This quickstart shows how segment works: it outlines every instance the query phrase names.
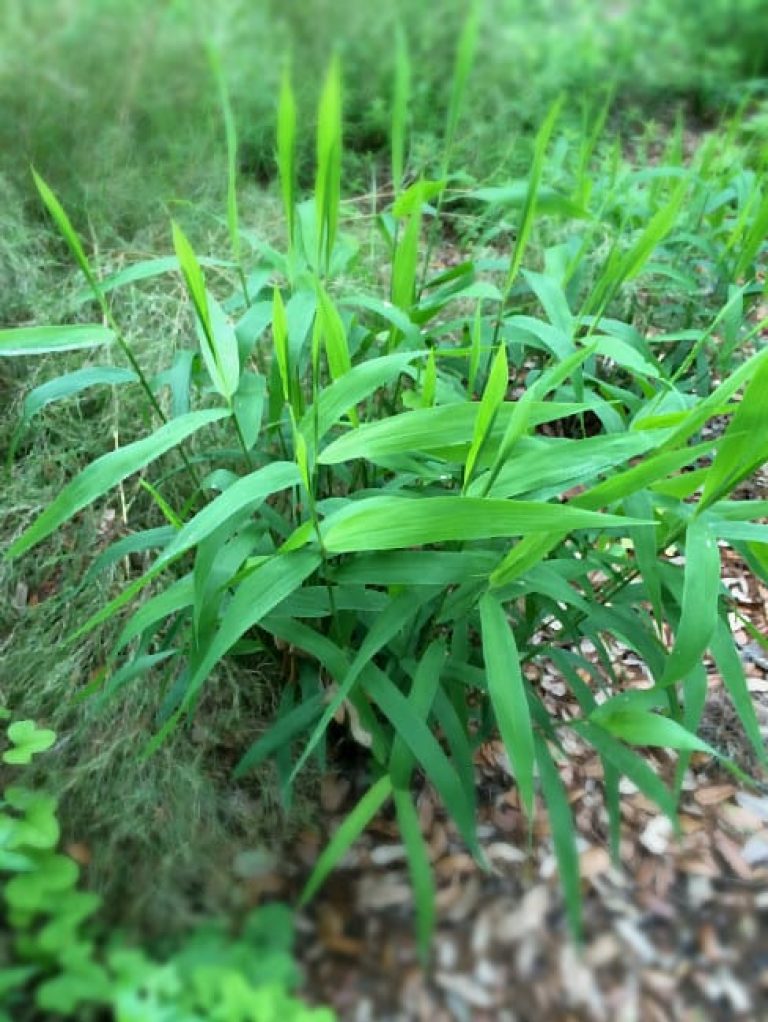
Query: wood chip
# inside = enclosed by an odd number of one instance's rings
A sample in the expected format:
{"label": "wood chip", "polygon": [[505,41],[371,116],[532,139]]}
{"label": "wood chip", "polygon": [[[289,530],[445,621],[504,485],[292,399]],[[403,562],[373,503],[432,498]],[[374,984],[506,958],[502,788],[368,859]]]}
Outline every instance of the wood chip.
{"label": "wood chip", "polygon": [[698,789],[694,793],[694,800],[701,806],[717,805],[731,798],[736,794],[736,790],[735,786],[728,784],[722,784]]}

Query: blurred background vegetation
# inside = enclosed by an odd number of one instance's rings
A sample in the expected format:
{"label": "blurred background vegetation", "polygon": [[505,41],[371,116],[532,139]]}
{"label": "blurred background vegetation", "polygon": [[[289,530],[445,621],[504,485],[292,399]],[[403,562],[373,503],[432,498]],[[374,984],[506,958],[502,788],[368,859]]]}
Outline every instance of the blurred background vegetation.
{"label": "blurred background vegetation", "polygon": [[[365,187],[386,146],[396,23],[403,23],[412,52],[416,79],[412,116],[414,165],[428,165],[442,131],[458,30],[467,9],[467,0],[403,0],[374,4],[367,0],[110,0],[2,0],[0,32],[0,176],[3,204],[33,200],[27,165],[32,160],[70,206],[86,212],[96,227],[127,236],[144,226],[170,198],[219,203],[224,178],[221,119],[206,50],[206,39],[220,50],[237,117],[244,177],[262,185],[272,179],[276,88],[285,58],[291,55],[305,128],[310,127],[320,78],[335,47],[342,53],[345,79],[346,144],[349,154],[347,184]],[[470,164],[474,175],[506,175],[526,157],[525,139],[556,95],[567,94],[569,116],[575,119],[613,92],[613,113],[627,132],[651,118],[670,119],[681,105],[698,121],[711,121],[736,94],[735,84],[758,80],[768,69],[768,0],[489,0],[484,4],[477,59],[455,165]],[[311,153],[311,131],[304,130],[306,170]]]}

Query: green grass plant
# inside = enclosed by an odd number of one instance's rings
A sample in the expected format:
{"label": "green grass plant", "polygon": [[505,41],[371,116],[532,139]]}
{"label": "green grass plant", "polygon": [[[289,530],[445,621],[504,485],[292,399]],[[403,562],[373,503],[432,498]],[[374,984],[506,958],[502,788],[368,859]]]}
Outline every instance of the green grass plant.
{"label": "green grass plant", "polygon": [[[755,154],[703,146],[688,160],[674,138],[657,165],[636,170],[595,130],[575,140],[552,106],[538,133],[527,174],[494,186],[452,179],[453,148],[475,30],[472,12],[459,45],[438,180],[419,172],[370,223],[380,287],[360,254],[359,227],[342,198],[341,64],[332,60],[318,106],[314,195],[305,201],[297,188],[298,105],[287,76],[280,94],[276,150],[288,240],[284,252],[249,237],[234,194],[236,134],[227,92],[222,92],[228,147],[229,294],[214,292],[214,265],[202,260],[177,222],[172,229],[175,258],[139,263],[112,280],[101,275],[52,191],[41,178],[37,187],[93,293],[91,322],[0,332],[0,356],[101,342],[118,350],[134,375],[111,383],[144,403],[147,433],[102,452],[59,490],[9,544],[8,559],[25,556],[138,473],[160,523],[131,533],[132,549],[153,551],[148,564],[67,637],[70,644],[115,626],[117,613],[131,609],[90,691],[105,707],[148,685],[161,694],[141,755],[159,756],[193,726],[218,671],[258,653],[276,660],[284,643],[304,654],[283,688],[273,726],[242,752],[236,778],[273,759],[286,800],[304,767],[327,763],[329,727],[343,713],[368,756],[369,786],[319,859],[303,893],[309,899],[372,818],[391,802],[408,852],[422,953],[427,954],[434,920],[433,884],[413,802],[417,775],[433,785],[471,853],[485,861],[477,832],[473,755],[479,744],[500,733],[529,825],[543,802],[549,814],[572,928],[578,932],[580,909],[575,827],[558,773],[566,727],[595,749],[603,764],[611,844],[618,851],[620,776],[627,776],[674,821],[683,772],[693,751],[719,754],[697,735],[706,697],[704,658],[711,651],[759,763],[767,758],[728,620],[729,600],[720,582],[720,544],[733,546],[766,578],[766,504],[738,490],[768,459],[768,426],[763,409],[768,367],[760,312],[765,200]],[[137,278],[178,272],[197,336],[158,372],[146,371],[111,305]],[[581,715],[568,720],[552,709],[522,666],[550,662],[562,670]],[[471,218],[479,240],[454,267],[436,266],[438,231]],[[405,68],[418,66],[401,45],[396,69],[393,167],[403,177]],[[645,666],[649,688],[624,690],[607,650],[615,641],[635,651]],[[27,410],[82,391],[83,378],[62,376],[27,395]],[[640,750],[654,745],[678,752],[677,771],[661,778]],[[599,673],[581,651],[587,642],[598,652]],[[119,561],[128,549],[123,538],[105,558]],[[723,767],[748,784],[738,765],[720,755]],[[719,417],[727,423],[720,435],[705,431]]]}

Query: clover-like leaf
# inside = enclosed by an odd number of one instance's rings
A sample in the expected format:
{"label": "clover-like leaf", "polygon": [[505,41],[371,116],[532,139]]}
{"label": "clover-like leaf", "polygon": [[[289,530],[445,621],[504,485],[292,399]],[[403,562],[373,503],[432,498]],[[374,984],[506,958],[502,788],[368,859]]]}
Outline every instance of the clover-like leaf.
{"label": "clover-like leaf", "polygon": [[38,728],[34,721],[28,720],[16,721],[9,726],[7,733],[9,739],[15,747],[8,750],[3,754],[3,761],[10,764],[19,765],[28,764],[33,756],[50,748],[56,740],[56,733],[50,730]]}
{"label": "clover-like leaf", "polygon": [[27,847],[37,849],[53,849],[59,841],[59,827],[56,815],[57,802],[54,797],[42,792],[36,792],[20,787],[12,787],[5,790],[5,797],[8,805],[24,815],[23,819],[14,821],[14,827],[11,844],[14,849],[23,849]]}
{"label": "clover-like leaf", "polygon": [[37,867],[33,872],[20,874],[11,879],[6,886],[5,895],[8,905],[13,909],[25,913],[49,912],[54,908],[62,894],[73,887],[77,880],[79,871],[73,860],[65,856],[46,853],[35,853]]}

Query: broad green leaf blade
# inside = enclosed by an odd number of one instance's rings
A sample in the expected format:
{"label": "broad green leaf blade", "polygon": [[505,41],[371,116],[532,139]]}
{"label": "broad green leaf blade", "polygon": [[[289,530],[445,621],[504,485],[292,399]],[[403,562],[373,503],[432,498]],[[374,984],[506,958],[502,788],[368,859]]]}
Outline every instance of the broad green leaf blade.
{"label": "broad green leaf blade", "polygon": [[741,723],[758,759],[764,766],[768,766],[768,751],[756,713],[754,702],[748,687],[742,659],[735,646],[733,637],[726,622],[721,619],[710,641],[711,652]]}
{"label": "broad green leaf blade", "polygon": [[257,471],[239,479],[225,490],[221,495],[205,507],[180,530],[173,537],[150,570],[126,586],[120,594],[98,611],[73,633],[70,642],[106,621],[132,600],[137,593],[181,555],[199,544],[230,518],[249,507],[254,508],[263,502],[267,496],[298,483],[299,479],[298,469],[293,462],[275,462]]}
{"label": "broad green leaf blade", "polygon": [[215,634],[200,653],[191,672],[181,708],[187,708],[194,700],[198,691],[216,664],[243,635],[300,586],[305,579],[317,568],[320,562],[320,556],[312,551],[299,551],[294,553],[274,556],[240,583]]}
{"label": "broad green leaf blade", "polygon": [[115,333],[110,329],[98,324],[78,325],[67,326],[46,326],[20,327],[0,330],[0,357],[37,355],[93,348],[112,343],[115,339]]}
{"label": "broad green leaf blade", "polygon": [[228,410],[213,409],[193,412],[164,424],[150,436],[98,458],[84,469],[76,478],[66,485],[26,531],[12,544],[5,556],[11,558],[18,556],[44,539],[83,508],[125,479],[176,446],[199,429],[223,418],[229,414]]}
{"label": "broad green leaf blade", "polygon": [[576,832],[567,792],[544,739],[536,735],[535,742],[535,752],[539,770],[542,792],[547,809],[552,833],[555,854],[558,865],[560,881],[563,889],[569,926],[572,935],[576,941],[582,940],[582,905],[579,857],[576,841]]}
{"label": "broad green leaf blade", "polygon": [[742,781],[749,783],[749,778],[732,762],[718,753],[712,746],[672,719],[652,712],[640,710],[618,710],[600,719],[600,726],[610,734],[632,745],[675,749],[685,752],[699,751],[720,759],[723,765]]}
{"label": "broad green leaf blade", "polygon": [[493,422],[504,399],[509,385],[509,370],[506,353],[506,346],[501,344],[493,360],[487,382],[475,421],[472,442],[465,462],[463,487],[465,492],[472,477],[479,453],[491,429]]}
{"label": "broad green leaf blade", "polygon": [[336,582],[383,586],[442,586],[461,583],[474,579],[480,581],[485,578],[497,563],[497,555],[489,551],[413,551],[409,550],[369,554],[351,559],[334,571],[333,577]]}
{"label": "broad green leaf blade", "polygon": [[[395,251],[392,265],[391,300],[394,307],[407,314],[413,307],[416,296],[416,280],[418,264],[422,217],[421,203],[409,216]],[[396,332],[391,336],[390,347],[398,336]],[[419,181],[418,186],[422,195],[424,182]]]}
{"label": "broad green leaf blade", "polygon": [[436,919],[436,889],[427,846],[421,832],[419,817],[408,791],[394,789],[393,796],[399,830],[406,850],[409,872],[414,893],[417,943],[421,960],[425,962],[428,960]]}
{"label": "broad green leaf blade", "polygon": [[138,377],[131,370],[110,366],[95,366],[81,369],[45,382],[29,392],[24,401],[22,415],[23,422],[26,423],[47,405],[53,402],[71,397],[92,386],[101,385],[109,385],[114,386],[137,381]]}
{"label": "broad green leaf blade", "polygon": [[[335,464],[358,458],[374,460],[378,457],[407,453],[442,451],[460,445],[471,443],[479,408],[475,401],[461,404],[444,405],[416,410],[367,423],[341,437],[324,449],[319,459],[322,464]],[[581,403],[536,402],[531,406],[529,425],[533,426],[583,412],[587,406]],[[502,405],[491,429],[489,439],[502,438],[516,404],[509,402]],[[463,450],[456,460],[464,461],[467,453]]]}
{"label": "broad green leaf blade", "polygon": [[328,366],[332,380],[338,380],[351,370],[351,361],[346,332],[343,322],[335,306],[323,287],[318,285],[318,306],[320,326],[324,342]]}
{"label": "broad green leaf blade", "polygon": [[712,441],[679,450],[664,451],[654,455],[594,486],[573,498],[571,504],[593,510],[606,507],[676,472],[709,453],[715,448],[716,442]]}
{"label": "broad green leaf blade", "polygon": [[[474,487],[469,488],[471,496],[488,488],[488,495],[496,497],[510,497],[534,493],[538,498],[559,494],[575,486],[589,483],[612,468],[651,450],[658,442],[656,435],[627,432],[603,435],[577,440],[528,438],[519,440],[514,450],[506,454],[493,482],[486,483],[486,476],[479,476]],[[489,471],[492,478],[496,465]]]}
{"label": "broad green leaf blade", "polygon": [[768,348],[764,348],[753,355],[735,369],[706,397],[691,410],[662,446],[662,450],[670,450],[678,447],[701,428],[711,417],[721,414],[731,397],[746,383],[758,375],[762,375],[768,365]]}
{"label": "broad green leaf blade", "polygon": [[181,271],[200,323],[210,346],[211,325],[205,281],[200,264],[188,239],[179,225],[173,220],[172,225],[173,243]]}
{"label": "broad green leaf blade", "polygon": [[[179,260],[174,256],[169,256],[138,261],[117,272],[108,275],[99,279],[98,284],[99,290],[103,295],[120,288],[172,272],[180,269]],[[224,260],[206,257],[199,257],[200,266],[232,269],[231,260]],[[77,307],[93,299],[91,289],[81,289],[73,300],[73,306]]]}
{"label": "broad green leaf blade", "polygon": [[240,368],[239,347],[234,327],[220,305],[212,295],[208,295],[208,304],[211,323],[211,336],[217,375],[214,382],[218,391],[229,402],[238,390],[240,379]]}
{"label": "broad green leaf blade", "polygon": [[628,524],[646,524],[639,521],[611,515],[584,511],[565,505],[464,497],[436,497],[419,500],[393,496],[380,496],[356,501],[326,519],[320,528],[325,546],[330,553],[395,549],[443,542],[510,537],[557,530],[568,531],[583,529],[626,528]]}
{"label": "broad green leaf blade", "polygon": [[494,568],[489,579],[491,589],[499,589],[509,584],[534,567],[545,560],[549,553],[562,542],[569,531],[556,528],[539,533],[533,533],[523,537]]}
{"label": "broad green leaf blade", "polygon": [[413,361],[424,356],[424,352],[405,352],[403,353],[369,359],[353,367],[343,376],[322,388],[317,399],[317,408],[313,405],[306,411],[299,424],[299,428],[308,443],[313,441],[316,422],[318,440],[352,408],[370,396],[377,390],[388,385],[408,368]]}
{"label": "broad green leaf blade", "polygon": [[113,655],[117,653],[135,638],[164,618],[191,607],[194,600],[194,587],[192,574],[187,574],[170,584],[140,606],[123,628],[113,648]]}
{"label": "broad green leaf blade", "polygon": [[636,709],[617,709],[610,712],[600,714],[599,723],[602,728],[612,735],[632,745],[667,748],[688,751],[699,751],[714,755],[718,755],[711,746],[688,731],[674,720],[648,710]]}
{"label": "broad green leaf blade", "polygon": [[196,313],[200,338],[201,352],[212,383],[219,394],[229,402],[237,389],[240,373],[239,352],[235,329],[217,301],[207,293],[202,268],[187,237],[176,222],[172,222],[173,242],[182,273]]}
{"label": "broad green leaf blade", "polygon": [[520,667],[520,658],[512,629],[503,606],[497,598],[488,592],[479,603],[483,649],[489,694],[497,722],[519,791],[521,806],[530,821],[534,808],[534,740],[530,710]]}
{"label": "broad green leaf blade", "polygon": [[246,370],[242,375],[238,389],[233,400],[233,413],[236,419],[246,450],[252,450],[258,439],[261,431],[266,393],[266,381],[264,376]]}
{"label": "broad green leaf blade", "polygon": [[762,465],[768,458],[768,361],[764,361],[758,367],[749,383],[732,419],[721,440],[713,463],[707,474],[699,507],[700,512],[719,499],[728,495],[738,483]]}
{"label": "broad green leaf blade", "polygon": [[130,370],[109,366],[87,367],[48,381],[33,389],[24,400],[21,419],[9,444],[8,457],[9,465],[13,461],[22,433],[34,416],[50,403],[69,398],[92,386],[101,385],[117,386],[125,383],[138,382],[138,376]]}
{"label": "broad green leaf blade", "polygon": [[300,896],[300,905],[305,905],[315,894],[330,873],[381,808],[392,793],[392,785],[388,776],[383,776],[375,783],[362,798],[337,829],[333,837],[319,858]]}
{"label": "broad green leaf blade", "polygon": [[597,725],[586,721],[574,721],[569,725],[584,738],[616,769],[631,780],[643,793],[660,807],[678,830],[678,822],[675,797],[652,769],[642,758],[603,729]]}
{"label": "broad green leaf blade", "polygon": [[667,660],[661,684],[669,685],[683,678],[700,663],[716,627],[718,618],[718,598],[720,587],[720,558],[717,543],[706,521],[698,517],[687,528],[685,550],[685,571],[681,614],[673,649]]}

